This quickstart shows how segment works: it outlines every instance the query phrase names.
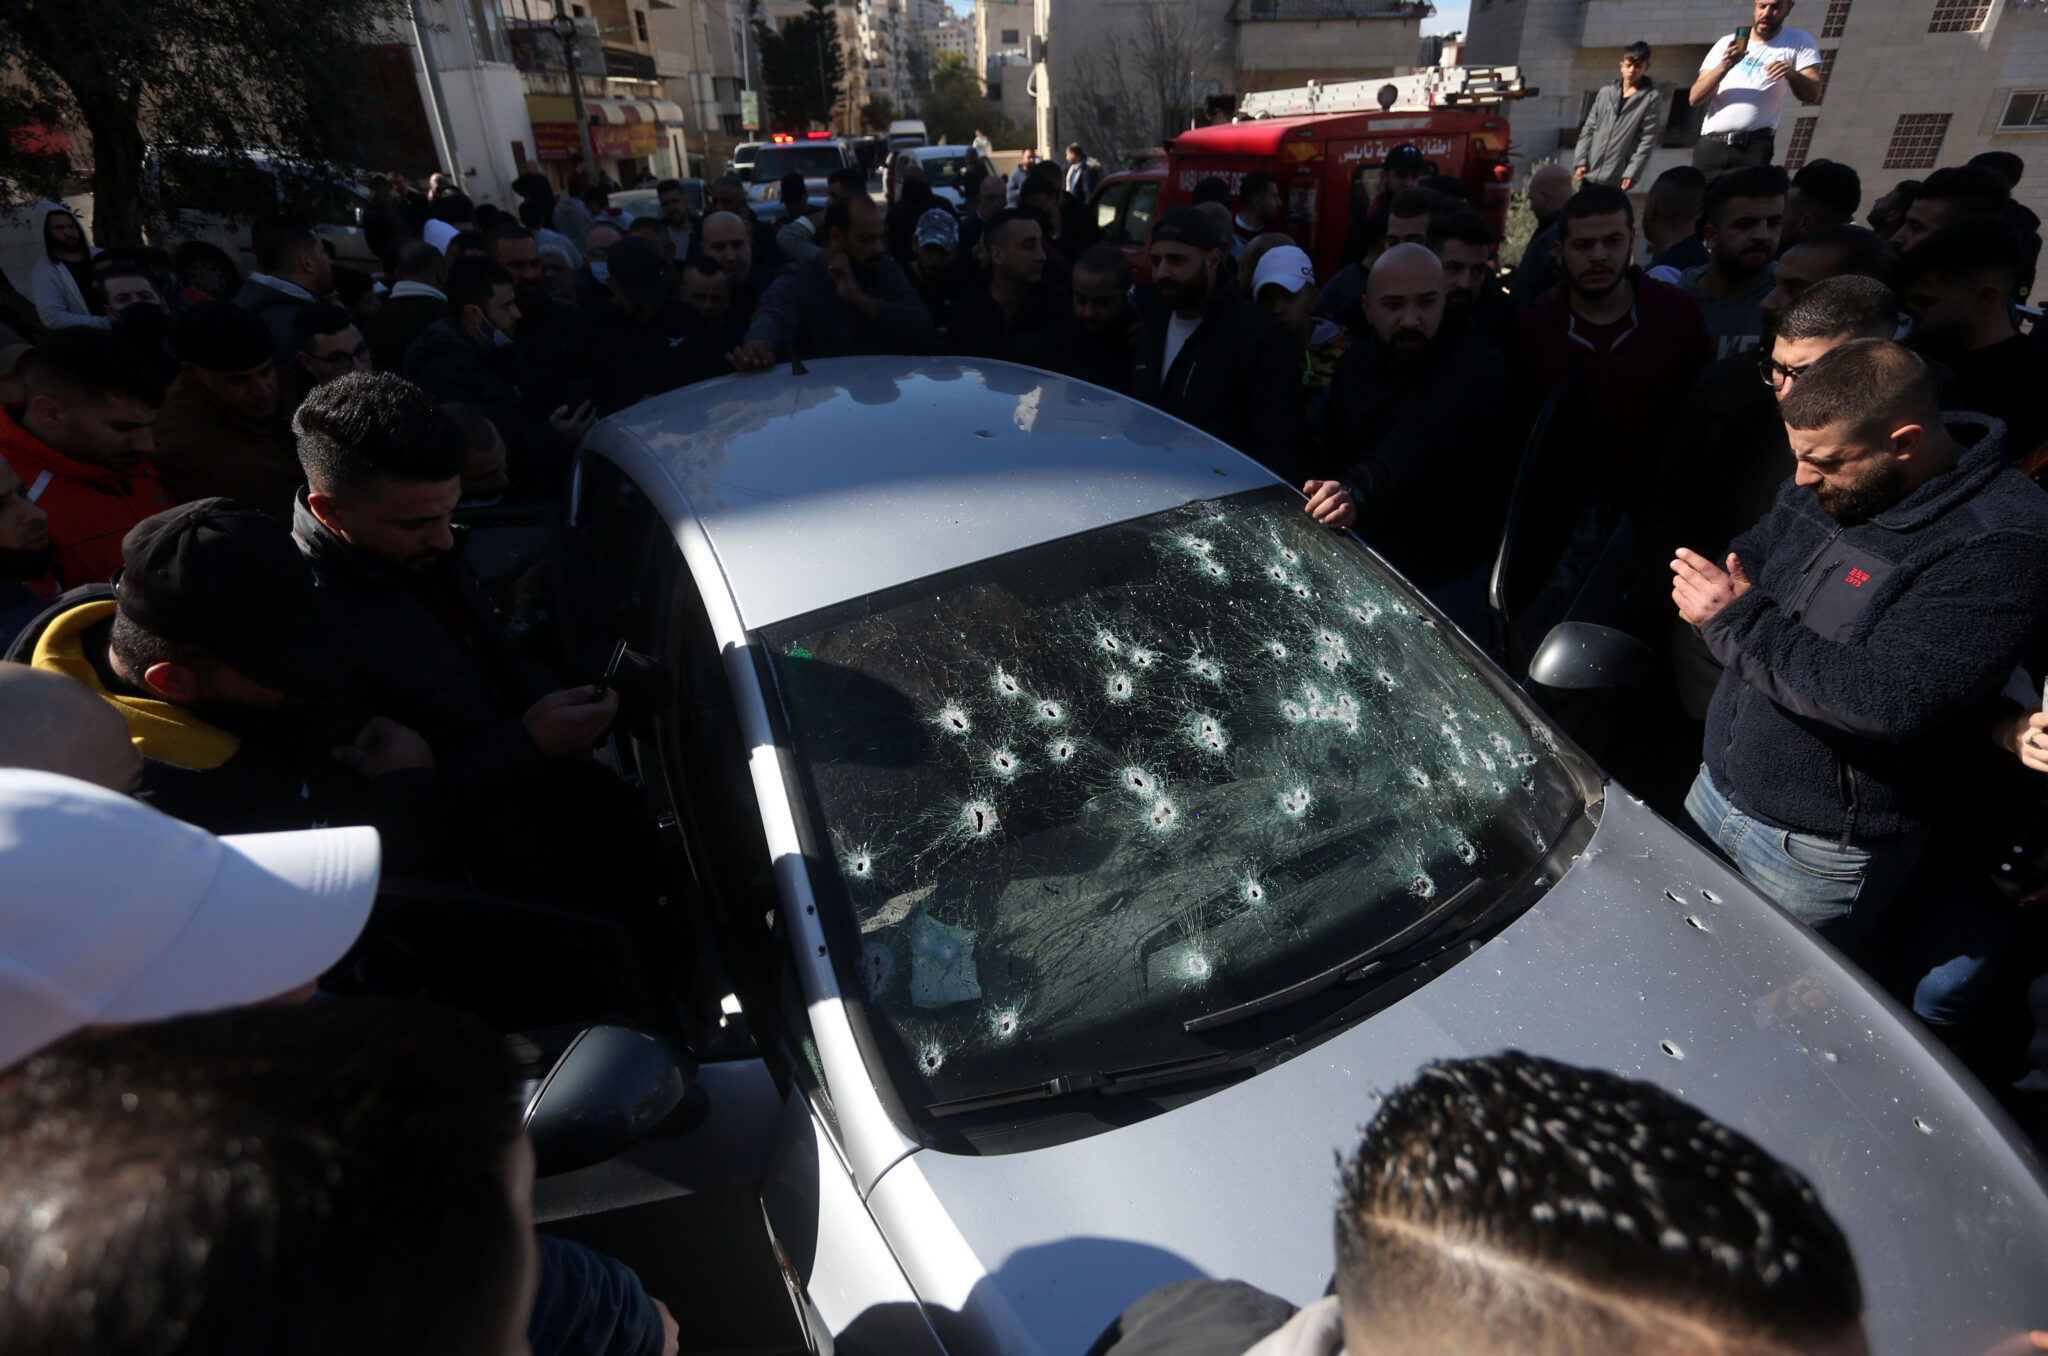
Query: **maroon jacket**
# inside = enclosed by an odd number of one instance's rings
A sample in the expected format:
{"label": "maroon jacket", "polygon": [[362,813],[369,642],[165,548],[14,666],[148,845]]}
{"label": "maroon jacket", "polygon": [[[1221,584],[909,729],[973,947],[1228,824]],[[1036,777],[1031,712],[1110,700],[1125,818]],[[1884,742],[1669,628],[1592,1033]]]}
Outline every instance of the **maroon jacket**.
{"label": "maroon jacket", "polygon": [[1535,385],[1530,393],[1540,404],[1577,363],[1585,365],[1596,422],[1588,425],[1583,412],[1560,411],[1560,419],[1599,441],[1618,469],[1646,474],[1654,467],[1668,425],[1700,371],[1712,360],[1712,344],[1696,303],[1682,289],[1651,279],[1637,266],[1628,273],[1635,294],[1634,327],[1601,354],[1577,335],[1564,281],[1535,300],[1520,321],[1524,376]]}

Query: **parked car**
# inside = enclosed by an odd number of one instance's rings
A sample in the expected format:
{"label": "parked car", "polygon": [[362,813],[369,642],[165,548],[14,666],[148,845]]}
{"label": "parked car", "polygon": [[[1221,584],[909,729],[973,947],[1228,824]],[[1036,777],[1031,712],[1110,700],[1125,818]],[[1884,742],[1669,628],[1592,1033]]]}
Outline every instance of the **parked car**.
{"label": "parked car", "polygon": [[749,183],[749,200],[757,203],[777,199],[781,177],[792,172],[803,173],[809,198],[825,199],[828,177],[833,171],[856,164],[850,148],[844,140],[836,138],[819,138],[781,142],[765,146],[760,150],[752,167],[743,177]]}
{"label": "parked car", "polygon": [[[1811,1178],[1856,1248],[1875,1353],[1978,1352],[2039,1323],[2048,1284],[2048,1196],[2036,1157],[1968,1074],[1881,992],[1721,862],[1610,782],[1516,685],[1357,538],[1312,524],[1295,489],[1193,427],[1102,389],[1005,363],[877,357],[823,360],[684,387],[612,415],[585,440],[573,480],[568,574],[598,653],[622,638],[674,675],[670,704],[630,720],[610,751],[673,850],[661,902],[643,911],[595,898],[575,914],[415,894],[382,906],[372,930],[456,915],[437,992],[490,983],[501,1022],[539,1024],[530,1123],[544,1170],[535,1205],[543,1223],[715,1297],[784,1280],[802,1348],[889,1353],[1076,1353],[1140,1293],[1181,1276],[1235,1277],[1307,1304],[1330,1282],[1333,1155],[1351,1149],[1378,1096],[1428,1061],[1510,1047],[1658,1082],[1748,1134]],[[1572,682],[1573,645],[1548,646],[1542,671]],[[391,948],[415,972],[435,954],[418,943]]]}
{"label": "parked car", "polygon": [[763,144],[759,142],[747,142],[736,145],[729,162],[729,172],[744,179]]}
{"label": "parked car", "polygon": [[929,143],[928,129],[923,121],[915,119],[893,120],[888,125],[886,134],[887,148],[890,153],[913,147],[923,146]]}
{"label": "parked car", "polygon": [[988,157],[968,146],[923,146],[898,151],[890,160],[885,186],[887,200],[894,203],[900,196],[906,166],[914,161],[922,167],[928,185],[958,213],[967,210],[964,185],[968,171],[977,166],[986,174],[996,174],[995,167]]}
{"label": "parked car", "polygon": [[[661,217],[659,194],[652,188],[627,190],[609,195],[612,205],[621,208],[633,219]],[[706,203],[704,182],[698,179],[679,180],[694,215],[702,217]]]}
{"label": "parked car", "polygon": [[331,247],[336,263],[375,272],[384,268],[363,237],[362,216],[372,197],[368,188],[342,173],[308,174],[258,153],[245,164],[211,151],[156,146],[149,151],[145,168],[151,204],[151,238],[162,245],[201,240],[222,250],[245,272],[254,266],[248,228],[255,217],[288,212],[306,217]]}

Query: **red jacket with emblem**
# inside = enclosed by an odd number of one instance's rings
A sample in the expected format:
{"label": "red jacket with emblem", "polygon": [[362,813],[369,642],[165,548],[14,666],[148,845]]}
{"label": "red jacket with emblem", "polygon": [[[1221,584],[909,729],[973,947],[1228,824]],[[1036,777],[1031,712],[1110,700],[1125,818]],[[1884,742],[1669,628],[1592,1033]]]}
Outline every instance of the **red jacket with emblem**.
{"label": "red jacket with emblem", "polygon": [[24,494],[45,511],[55,553],[57,577],[66,589],[108,580],[122,564],[121,542],[132,526],[174,505],[146,455],[125,470],[116,471],[74,459],[52,448],[23,429],[17,419],[21,406],[0,411],[0,451],[22,482]]}

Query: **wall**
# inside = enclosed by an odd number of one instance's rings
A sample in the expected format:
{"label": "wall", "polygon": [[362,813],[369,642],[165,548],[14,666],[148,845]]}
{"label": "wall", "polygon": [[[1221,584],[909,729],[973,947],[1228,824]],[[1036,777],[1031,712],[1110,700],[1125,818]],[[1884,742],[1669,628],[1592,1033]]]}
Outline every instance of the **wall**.
{"label": "wall", "polygon": [[1247,20],[1236,25],[1236,60],[1239,94],[1297,87],[1313,79],[1327,82],[1404,73],[1415,64],[1421,19],[1372,18],[1356,20]]}

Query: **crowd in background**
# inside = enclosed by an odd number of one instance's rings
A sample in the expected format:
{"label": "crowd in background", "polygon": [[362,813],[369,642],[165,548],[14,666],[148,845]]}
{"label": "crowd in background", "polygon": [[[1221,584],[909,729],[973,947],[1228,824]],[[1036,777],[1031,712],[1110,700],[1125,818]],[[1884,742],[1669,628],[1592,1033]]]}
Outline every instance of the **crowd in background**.
{"label": "crowd in background", "polygon": [[[1609,615],[1655,654],[1649,677],[1614,703],[1608,765],[1906,1002],[2048,1140],[2048,977],[2037,899],[2048,890],[2048,495],[2048,327],[2028,308],[2041,223],[2011,196],[2026,167],[2002,152],[1879,188],[1824,159],[1789,174],[1743,143],[1644,183],[1649,50],[1637,43],[1594,109],[1575,164],[1538,167],[1526,186],[1533,231],[1511,270],[1468,185],[1403,145],[1352,209],[1342,266],[1319,278],[1269,173],[1206,179],[1151,224],[1140,268],[1096,229],[1086,151],[966,180],[956,209],[908,162],[896,200],[878,205],[861,169],[776,184],[780,221],[764,222],[737,177],[711,182],[701,214],[678,181],[656,184],[659,216],[627,218],[601,180],[559,194],[535,168],[505,208],[389,176],[363,223],[381,270],[340,268],[305,220],[256,220],[245,278],[150,248],[98,249],[61,204],[34,208],[43,251],[23,291],[0,291],[0,748],[0,938],[36,983],[1,980],[0,1201],[0,1347],[83,1350],[117,1324],[179,1323],[187,1351],[357,1350],[403,1331],[419,1351],[673,1352],[677,1324],[621,1264],[531,1231],[531,1177],[502,1046],[465,1018],[366,998],[159,1020],[304,993],[354,942],[383,871],[567,899],[601,875],[621,897],[652,893],[658,853],[633,791],[588,754],[609,729],[666,701],[665,677],[638,655],[602,684],[533,663],[462,558],[463,524],[499,506],[561,502],[576,449],[596,421],[670,389],[792,362],[877,354],[1013,361],[1134,397],[1217,437],[1299,487],[1316,521],[1356,532],[1497,658],[1527,657],[1489,622],[1489,585],[1513,501],[1555,572],[1531,582],[1531,610],[1625,529],[1636,564]],[[1299,1314],[1245,1288],[1162,1292],[1123,1317],[1098,1349],[1204,1351],[1374,1351],[1432,1328],[1455,1296],[1476,1339],[1521,1345],[1534,1303],[1494,1273],[1527,1258],[1574,1280],[1547,1350],[1652,1350],[1687,1322],[1797,1343],[1861,1341],[1855,1263],[1809,1187],[1746,1140],[1644,1085],[1512,1056],[1435,1067],[1381,1109],[1345,1176],[1336,1294]],[[1666,1142],[1698,1156],[1690,1208],[1654,1258],[1591,1226],[1564,1249],[1532,1223],[1578,1172],[1621,1218]],[[1454,1144],[1546,1188],[1456,1220],[1425,1184]],[[1614,1126],[1611,1165],[1491,1133],[1535,1106]],[[1789,1228],[1804,1261],[1791,1279],[1765,1240]],[[156,1174],[148,1211],[123,1213],[132,1174]],[[1736,1215],[1754,1223],[1755,1248],[1709,1237]],[[247,1338],[256,1331],[317,1333],[303,1345]]]}

